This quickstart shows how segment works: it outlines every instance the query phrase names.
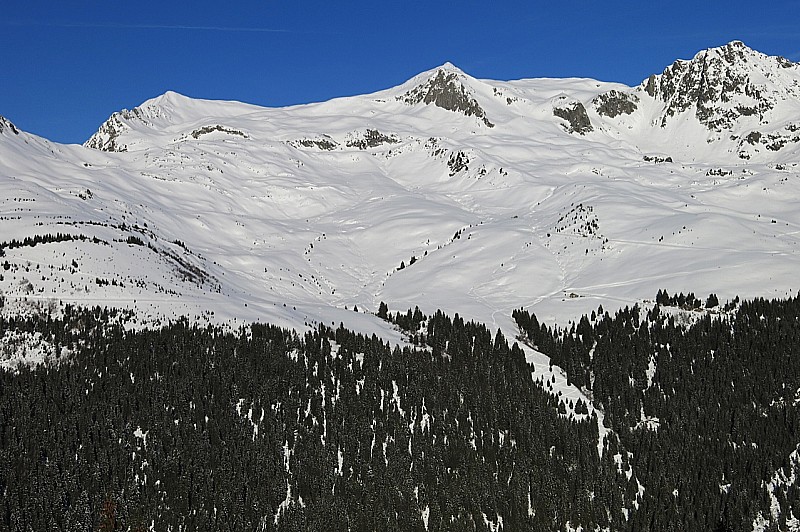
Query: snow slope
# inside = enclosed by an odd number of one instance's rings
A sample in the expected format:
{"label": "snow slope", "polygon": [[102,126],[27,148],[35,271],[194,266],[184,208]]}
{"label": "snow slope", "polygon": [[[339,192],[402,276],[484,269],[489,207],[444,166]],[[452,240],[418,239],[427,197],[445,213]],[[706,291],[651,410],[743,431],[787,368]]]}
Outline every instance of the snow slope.
{"label": "snow slope", "polygon": [[[655,296],[657,289],[734,296],[780,296],[793,292],[800,263],[800,214],[796,207],[800,189],[800,66],[732,43],[674,64],[635,87],[584,79],[476,80],[449,63],[421,74],[399,86],[372,94],[274,110],[235,102],[195,100],[170,92],[112,116],[84,146],[60,145],[20,131],[4,119],[0,126],[0,244],[4,243],[0,285],[8,309],[54,300],[136,308],[138,319],[148,322],[182,313],[214,321],[259,319],[297,328],[323,320],[399,339],[398,335],[362,311],[375,312],[381,300],[397,311],[418,305],[426,314],[440,309],[515,332],[510,311],[528,307],[544,321],[562,323],[602,305],[609,310]],[[10,242],[40,235],[46,242],[12,248]]]}

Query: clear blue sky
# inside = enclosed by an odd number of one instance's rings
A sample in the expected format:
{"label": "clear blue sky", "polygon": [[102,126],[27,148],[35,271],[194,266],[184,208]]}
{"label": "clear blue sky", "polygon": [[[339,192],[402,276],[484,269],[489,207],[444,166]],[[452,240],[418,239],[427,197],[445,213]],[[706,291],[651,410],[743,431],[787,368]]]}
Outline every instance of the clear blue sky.
{"label": "clear blue sky", "polygon": [[800,0],[764,2],[720,1],[629,2],[498,0],[494,2],[452,1],[335,2],[217,1],[104,1],[6,0],[0,8],[0,113],[23,129],[56,141],[83,143],[113,111],[133,107],[170,89],[197,98],[238,100],[266,106],[283,106],[375,91],[397,85],[416,74],[448,60],[478,78],[587,77],[635,85],[651,73],[659,73],[676,58],[691,58],[697,51],[737,39],[762,52],[800,61]]}

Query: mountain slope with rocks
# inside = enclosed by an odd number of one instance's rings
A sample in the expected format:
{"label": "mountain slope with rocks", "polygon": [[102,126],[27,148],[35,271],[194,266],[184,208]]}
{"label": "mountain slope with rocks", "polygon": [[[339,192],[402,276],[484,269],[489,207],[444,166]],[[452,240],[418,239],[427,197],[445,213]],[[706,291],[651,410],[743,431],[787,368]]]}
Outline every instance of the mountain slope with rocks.
{"label": "mountain slope with rocks", "polygon": [[[528,307],[548,321],[570,319],[601,304],[610,309],[652,297],[659,288],[721,295],[782,296],[794,290],[800,220],[796,213],[800,144],[800,66],[732,43],[677,62],[635,87],[584,79],[477,80],[449,63],[423,73],[397,87],[372,94],[273,110],[236,102],[195,100],[170,92],[112,116],[83,146],[59,145],[20,131],[5,120],[0,135],[4,275],[0,285],[8,306],[21,301],[78,301],[134,308],[149,315],[206,314],[243,319],[266,315],[288,326],[353,316],[350,309],[375,312],[381,300],[400,310],[418,305],[429,311],[440,308],[509,329],[511,309]],[[33,246],[18,243],[37,237],[45,240]]]}

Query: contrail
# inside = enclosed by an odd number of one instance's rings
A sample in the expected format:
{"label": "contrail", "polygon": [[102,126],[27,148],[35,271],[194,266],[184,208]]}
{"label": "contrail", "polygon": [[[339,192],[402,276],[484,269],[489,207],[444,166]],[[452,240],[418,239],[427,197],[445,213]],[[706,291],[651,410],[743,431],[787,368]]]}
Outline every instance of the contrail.
{"label": "contrail", "polygon": [[125,24],[103,23],[80,23],[58,22],[41,22],[39,21],[31,22],[7,21],[1,25],[12,26],[37,26],[63,28],[96,29],[145,29],[168,30],[206,31],[229,32],[258,33],[290,33],[291,30],[271,28],[247,27],[215,26],[187,25],[147,24]]}

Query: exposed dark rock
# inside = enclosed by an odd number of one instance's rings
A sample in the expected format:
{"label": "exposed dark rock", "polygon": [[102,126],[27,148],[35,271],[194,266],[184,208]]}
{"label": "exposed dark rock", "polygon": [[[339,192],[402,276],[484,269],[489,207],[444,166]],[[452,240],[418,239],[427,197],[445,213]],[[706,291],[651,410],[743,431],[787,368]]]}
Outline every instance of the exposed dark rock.
{"label": "exposed dark rock", "polygon": [[745,141],[752,145],[753,145],[757,144],[760,140],[762,136],[762,133],[757,131],[751,131],[753,132],[749,133],[745,139]]}
{"label": "exposed dark rock", "polygon": [[644,86],[644,91],[652,97],[655,97],[657,89],[657,84],[658,82],[655,74],[649,76],[645,85]]}
{"label": "exposed dark rock", "polygon": [[622,114],[630,115],[636,110],[639,99],[636,95],[621,92],[614,90],[596,96],[592,101],[597,110],[598,114],[614,118]]}
{"label": "exposed dark rock", "polygon": [[131,128],[124,122],[128,121],[137,120],[149,125],[144,112],[138,107],[131,110],[125,109],[119,112],[114,113],[84,145],[86,147],[102,151],[113,152],[123,152],[127,151],[127,146],[118,143],[118,138],[122,133]]}
{"label": "exposed dark rock", "polygon": [[121,133],[129,128],[121,121],[121,113],[114,113],[99,129],[85,144],[86,147],[102,151],[113,152],[123,152],[128,150],[124,146],[117,143],[117,140]]}
{"label": "exposed dark rock", "polygon": [[450,169],[450,176],[453,177],[459,172],[463,170],[468,170],[469,159],[467,155],[461,151],[451,154],[448,160],[448,165]]}
{"label": "exposed dark rock", "polygon": [[494,127],[494,124],[489,121],[484,111],[476,100],[470,96],[463,84],[459,82],[459,75],[454,72],[450,72],[440,69],[435,76],[423,84],[396,98],[409,105],[415,105],[420,103],[431,104],[450,111],[462,113],[467,116],[476,116],[488,127]]}
{"label": "exposed dark rock", "polygon": [[800,143],[800,135],[792,135],[777,133],[765,136],[767,137],[762,139],[762,144],[764,144],[768,150],[775,151],[779,151],[785,146],[790,143]]}
{"label": "exposed dark rock", "polygon": [[711,169],[707,170],[706,175],[709,176],[714,176],[725,177],[733,174],[733,172],[728,170],[726,170],[719,168],[721,169]]}
{"label": "exposed dark rock", "polygon": [[208,134],[217,131],[229,134],[236,135],[246,138],[248,138],[246,134],[238,130],[219,125],[212,126],[205,126],[196,130],[191,133],[192,138],[198,139],[202,135]]}
{"label": "exposed dark rock", "polygon": [[324,134],[323,138],[307,139],[302,139],[295,141],[291,144],[295,146],[302,146],[307,148],[311,148],[315,147],[319,149],[330,151],[334,149],[339,145],[328,136]]}
{"label": "exposed dark rock", "polygon": [[363,137],[350,139],[346,141],[346,146],[358,148],[362,150],[369,148],[376,147],[383,144],[395,144],[400,142],[395,135],[386,135],[376,130],[367,129]]}
{"label": "exposed dark rock", "polygon": [[16,135],[20,135],[18,130],[13,123],[4,118],[5,117],[0,116],[0,134],[6,129],[10,129],[9,130]]}
{"label": "exposed dark rock", "polygon": [[156,104],[152,103],[144,106],[137,107],[131,110],[124,109],[113,114],[84,144],[85,147],[110,152],[127,152],[127,146],[118,142],[120,135],[130,129],[129,122],[137,122],[149,126],[153,125],[151,120],[164,117],[166,114],[163,108]]}
{"label": "exposed dark rock", "polygon": [[[800,88],[781,88],[763,83],[762,79],[770,79],[776,63],[783,68],[795,68],[794,64],[784,58],[766,56],[752,50],[739,41],[734,41],[724,46],[700,52],[690,61],[679,60],[665,69],[662,74],[650,76],[641,86],[645,93],[665,103],[660,126],[665,127],[670,118],[693,108],[697,119],[711,130],[719,131],[730,128],[742,117],[755,117],[760,121],[764,121],[764,115],[773,108],[779,98],[800,96]],[[760,72],[761,76],[752,76],[756,72]]]}
{"label": "exposed dark rock", "polygon": [[665,157],[644,155],[642,159],[646,162],[652,162],[657,164],[662,163],[672,163],[673,161],[672,157],[670,156]]}
{"label": "exposed dark rock", "polygon": [[583,103],[575,102],[565,107],[555,107],[553,110],[554,115],[563,119],[569,123],[569,127],[564,128],[570,133],[576,133],[583,135],[594,130]]}
{"label": "exposed dark rock", "polygon": [[744,137],[732,135],[730,140],[738,141],[738,156],[742,159],[749,159],[752,151],[758,152],[760,147],[765,148],[770,151],[779,151],[789,144],[796,144],[800,143],[800,128],[795,124],[787,124],[782,130],[771,133],[763,133],[759,131],[752,131]]}

